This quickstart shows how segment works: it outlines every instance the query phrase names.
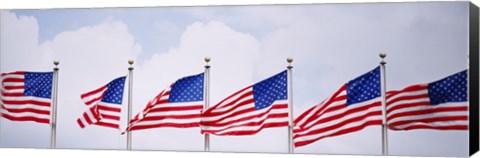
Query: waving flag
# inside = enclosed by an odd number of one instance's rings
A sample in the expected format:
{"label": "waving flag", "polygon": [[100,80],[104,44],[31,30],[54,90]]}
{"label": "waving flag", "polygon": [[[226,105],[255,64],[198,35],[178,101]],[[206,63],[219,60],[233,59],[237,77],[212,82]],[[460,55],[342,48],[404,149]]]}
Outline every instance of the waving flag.
{"label": "waving flag", "polygon": [[136,115],[130,122],[127,131],[139,130],[146,129],[164,127],[183,128],[198,127],[200,122],[201,110],[203,109],[204,85],[204,74],[202,73],[197,75],[185,77],[176,81],[167,88],[159,93],[156,97],[149,101],[145,109]]}
{"label": "waving flag", "polygon": [[303,113],[295,120],[294,137],[294,143],[295,147],[301,147],[315,142],[321,139],[350,133],[358,131],[368,126],[382,124],[381,96],[380,67],[378,67],[373,70],[361,76],[350,81],[344,85],[331,96],[319,104],[314,106]]}
{"label": "waving flag", "polygon": [[53,72],[27,72],[20,71],[16,72],[6,73],[1,74],[2,79],[1,100],[1,116],[12,121],[31,121],[48,124],[50,123],[50,111],[52,90]]}
{"label": "waving flag", "polygon": [[288,114],[287,91],[287,72],[286,70],[278,74],[248,87],[247,87],[229,96],[219,103],[206,110],[202,115],[202,119],[200,124],[202,129],[202,133],[205,133],[219,135],[252,135],[260,132],[263,128],[267,128],[288,126]]}
{"label": "waving flag", "polygon": [[424,84],[413,85],[398,91],[389,91],[387,94],[387,122],[390,129],[397,130],[427,129],[448,130],[468,130],[468,107],[467,84],[467,70],[455,74],[435,82]]}
{"label": "waving flag", "polygon": [[119,77],[106,85],[94,90],[81,95],[81,99],[82,99],[89,109],[77,120],[78,125],[83,129],[87,125],[95,124],[95,125],[118,129],[120,120],[121,112],[121,107],[123,98],[123,94],[125,82],[126,77]]}

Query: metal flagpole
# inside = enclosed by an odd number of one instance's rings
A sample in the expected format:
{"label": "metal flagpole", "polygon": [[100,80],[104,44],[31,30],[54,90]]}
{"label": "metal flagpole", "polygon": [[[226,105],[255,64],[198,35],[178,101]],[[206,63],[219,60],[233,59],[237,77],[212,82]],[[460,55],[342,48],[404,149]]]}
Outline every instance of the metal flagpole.
{"label": "metal flagpole", "polygon": [[293,107],[292,80],[292,70],[293,66],[290,64],[293,62],[293,58],[287,58],[288,66],[287,65],[288,72],[287,70],[288,82],[288,99],[289,117],[288,136],[289,153],[293,153],[294,152],[293,139],[293,125],[294,127],[293,118]]}
{"label": "metal flagpole", "polygon": [[[132,65],[134,64],[134,62],[133,60],[129,60],[128,63],[131,66],[127,69],[129,70],[128,81],[128,110],[127,123],[127,127],[129,124],[131,119],[132,111],[132,95],[133,77],[133,69],[134,69]],[[127,131],[127,150],[131,150],[131,137],[132,139],[131,131]]]}
{"label": "metal flagpole", "polygon": [[53,96],[51,109],[52,115],[50,123],[51,125],[51,149],[55,149],[56,147],[56,139],[57,115],[57,104],[58,86],[58,73],[59,69],[57,66],[59,65],[59,61],[55,61],[53,62],[55,66],[53,69],[54,70],[53,75],[54,79],[53,80],[53,92],[52,94]]}
{"label": "metal flagpole", "polygon": [[[210,66],[208,63],[210,62],[211,58],[209,57],[205,57],[204,60],[206,62],[204,76],[204,97],[204,110],[208,109],[209,107],[209,78]],[[209,150],[210,152],[210,139],[209,134],[205,133],[204,136],[204,151],[208,152]]]}
{"label": "metal flagpole", "polygon": [[387,123],[386,104],[386,85],[385,66],[386,62],[384,60],[385,56],[386,58],[386,53],[384,52],[382,52],[378,55],[381,57],[382,61],[380,62],[381,68],[381,87],[382,107],[382,118],[383,122],[382,127],[382,155],[388,155],[388,130]]}

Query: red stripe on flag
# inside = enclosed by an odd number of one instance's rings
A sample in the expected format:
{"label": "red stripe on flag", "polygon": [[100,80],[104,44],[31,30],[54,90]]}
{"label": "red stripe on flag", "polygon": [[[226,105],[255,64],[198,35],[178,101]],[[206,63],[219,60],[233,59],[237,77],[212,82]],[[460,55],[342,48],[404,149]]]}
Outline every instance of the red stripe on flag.
{"label": "red stripe on flag", "polygon": [[22,93],[7,93],[1,92],[2,96],[7,97],[21,97],[25,95]]}
{"label": "red stripe on flag", "polygon": [[198,114],[194,114],[178,115],[171,115],[165,116],[167,115],[155,116],[147,116],[141,120],[144,121],[152,121],[166,119],[189,119],[200,118],[201,115],[200,112]]}
{"label": "red stripe on flag", "polygon": [[1,81],[5,83],[8,82],[14,82],[23,83],[24,81],[24,79],[20,78],[6,78]]}
{"label": "red stripe on flag", "polygon": [[107,119],[119,121],[120,119],[120,117],[118,116],[105,114],[101,114],[102,119]]}
{"label": "red stripe on flag", "polygon": [[368,121],[360,125],[348,128],[343,129],[337,132],[333,133],[329,135],[323,136],[313,139],[305,141],[303,141],[295,142],[294,145],[295,147],[299,147],[307,145],[315,142],[321,139],[323,139],[329,137],[337,136],[341,135],[355,132],[363,129],[368,126],[375,125],[380,125],[382,124],[382,120],[370,120],[372,121]]}
{"label": "red stripe on flag", "polygon": [[[206,113],[202,116],[212,117],[221,116],[226,113],[232,112],[228,117],[233,117],[242,114],[255,111],[255,107],[253,105],[254,101],[253,99],[249,99],[249,100],[244,101],[240,103],[233,108],[225,111],[215,112]],[[235,108],[241,107],[246,105],[250,106],[252,107],[242,110],[236,110]],[[227,118],[227,117],[222,117],[222,118],[217,121],[221,121]],[[234,112],[232,111],[236,111]]]}
{"label": "red stripe on flag", "polygon": [[[387,111],[387,114],[392,113],[392,111],[395,111],[401,109],[415,107],[421,107],[427,105],[431,104],[429,103],[431,102],[416,102],[412,103],[408,103],[400,104],[390,107]],[[389,105],[388,103],[387,106]]]}
{"label": "red stripe on flag", "polygon": [[[246,90],[253,87],[254,86],[248,86],[238,91],[227,97],[215,105],[221,105],[232,104],[236,103],[239,99],[236,99],[228,103],[223,103],[229,100],[230,98],[235,97],[239,94],[244,92]],[[238,98],[242,99],[240,98],[246,97],[250,95],[253,95],[253,91],[251,91],[246,94],[250,94],[248,95],[240,95],[242,96]],[[211,107],[210,110],[213,110]]]}
{"label": "red stripe on flag", "polygon": [[184,111],[197,110],[201,110],[203,109],[203,105],[193,105],[191,106],[187,106],[171,107],[160,107],[152,108],[149,112],[153,113],[156,112],[160,112],[177,111]]}
{"label": "red stripe on flag", "polygon": [[82,122],[81,119],[77,119],[77,122],[78,124],[82,129],[86,127],[85,126]]}
{"label": "red stripe on flag", "polygon": [[393,95],[389,97],[387,97],[387,103],[388,105],[393,104],[397,102],[406,100],[410,100],[421,99],[430,97],[427,95],[429,94],[422,94],[418,95],[410,96],[405,96],[394,98],[396,99],[390,99],[395,95]]}
{"label": "red stripe on flag", "polygon": [[389,126],[397,126],[412,123],[418,122],[419,123],[431,123],[436,122],[453,121],[468,121],[468,116],[439,116],[441,117],[429,118],[421,119],[409,120],[397,121],[393,123],[389,123]]}
{"label": "red stripe on flag", "polygon": [[431,126],[423,124],[418,124],[420,125],[413,125],[406,128],[404,130],[422,129],[427,129],[444,130],[468,130],[468,125],[454,125],[438,126]]}
{"label": "red stripe on flag", "polygon": [[98,110],[110,111],[111,112],[116,112],[120,113],[121,112],[121,108],[119,107],[120,108],[111,107],[100,105],[98,105]]}
{"label": "red stripe on flag", "polygon": [[[226,132],[221,134],[215,134],[221,136],[235,135],[240,136],[247,135],[251,135],[255,134],[259,132],[263,129],[266,128],[270,128],[283,127],[288,126],[288,122],[280,122],[276,123],[267,123],[262,125],[256,130],[238,130],[230,132]],[[202,133],[206,133],[203,129],[202,132]],[[207,131],[209,130],[204,130]]]}
{"label": "red stripe on flag", "polygon": [[114,124],[100,121],[96,123],[95,124],[95,125],[107,127],[113,128],[117,128],[118,130],[119,126],[118,124]]}
{"label": "red stripe on flag", "polygon": [[103,91],[107,88],[107,86],[103,86],[99,88],[89,92],[85,93],[80,96],[82,99],[85,98],[86,98],[92,95],[95,95]]}
{"label": "red stripe on flag", "polygon": [[[211,112],[215,109],[214,108],[210,108],[205,111],[206,115],[207,116],[211,117],[221,115],[225,113],[228,113],[232,111],[236,110],[236,108],[240,107],[245,105],[254,103],[254,99],[252,98],[239,102],[239,101],[248,97],[252,95],[253,95],[253,91],[251,91],[234,100],[225,105],[222,106],[225,107],[232,105],[234,106],[230,107],[229,108],[229,109],[225,111],[215,112]],[[219,105],[218,103],[217,105]]]}
{"label": "red stripe on flag", "polygon": [[402,93],[409,92],[413,92],[427,89],[428,88],[428,84],[416,84],[418,85],[413,85],[405,88],[401,90],[396,90],[388,91],[387,93],[387,97],[389,96],[396,95]]}
{"label": "red stripe on flag", "polygon": [[22,90],[26,87],[22,86],[4,86],[4,89],[7,90]]}
{"label": "red stripe on flag", "polygon": [[155,128],[167,127],[176,128],[185,128],[198,127],[199,125],[199,123],[197,122],[195,123],[163,123],[148,125],[138,125],[134,126],[129,130],[141,130]]}
{"label": "red stripe on flag", "polygon": [[42,110],[31,108],[23,108],[19,109],[7,108],[3,106],[3,109],[11,113],[29,113],[27,112],[43,115],[50,115],[50,111]]}
{"label": "red stripe on flag", "polygon": [[3,103],[9,105],[20,105],[31,104],[39,106],[50,107],[50,102],[45,102],[33,100],[2,100]]}
{"label": "red stripe on flag", "polygon": [[33,121],[39,123],[50,124],[49,119],[37,118],[38,117],[28,116],[19,117],[8,115],[10,114],[2,113],[2,117],[3,117],[9,120],[14,121]]}
{"label": "red stripe on flag", "polygon": [[93,103],[101,100],[103,96],[99,96],[99,97],[94,98],[84,103],[87,105],[93,104]]}
{"label": "red stripe on flag", "polygon": [[468,112],[468,107],[466,106],[462,106],[464,107],[446,107],[430,108],[426,109],[414,110],[398,113],[391,115],[388,116],[387,119],[390,120],[401,117],[410,116],[422,115],[439,113],[442,112],[450,112],[463,111]]}
{"label": "red stripe on flag", "polygon": [[88,124],[92,124],[93,122],[92,121],[86,112],[82,114],[84,115],[83,116],[85,120]]}
{"label": "red stripe on flag", "polygon": [[297,125],[301,120],[305,119],[305,117],[307,117],[309,113],[311,113],[315,108],[316,110],[316,106],[312,106],[311,108],[307,109],[307,111],[306,111],[296,118],[294,122],[296,127]]}
{"label": "red stripe on flag", "polygon": [[24,75],[24,71],[14,71],[16,72],[2,73],[1,76],[12,75]]}
{"label": "red stripe on flag", "polygon": [[238,115],[237,113],[233,113],[231,116],[225,117],[224,118],[213,121],[204,121],[203,120],[202,125],[207,126],[211,126],[215,127],[222,126],[226,126],[233,123],[245,121],[254,119],[266,115],[271,116],[277,116],[275,117],[266,117],[269,118],[275,118],[288,117],[288,113],[282,113],[278,115],[270,114],[271,111],[277,109],[284,109],[288,108],[288,104],[274,104],[276,105],[272,105],[272,107],[266,111],[255,115],[252,115],[233,120],[227,122],[219,123],[226,119],[242,114],[256,111],[254,107],[241,111],[239,111]]}

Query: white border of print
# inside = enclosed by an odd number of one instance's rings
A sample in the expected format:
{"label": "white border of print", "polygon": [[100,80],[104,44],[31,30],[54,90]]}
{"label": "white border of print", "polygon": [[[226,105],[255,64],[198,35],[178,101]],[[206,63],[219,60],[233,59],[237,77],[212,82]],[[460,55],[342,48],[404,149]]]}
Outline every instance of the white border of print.
{"label": "white border of print", "polygon": [[[93,1],[77,0],[26,0],[0,0],[0,9],[35,9],[58,8],[87,8],[110,7],[136,7],[159,6],[195,6],[218,5],[245,5],[268,4],[299,4],[322,3],[347,3],[378,2],[410,2],[427,1],[425,0],[386,0],[382,1],[374,0],[298,0],[294,1],[288,0],[245,0],[241,1],[227,0],[204,0],[200,1],[196,0],[168,1],[138,0],[134,1],[128,0],[97,0]],[[222,158],[226,157],[237,158],[256,158],[260,157],[267,158],[316,158],[320,157],[333,158],[358,157],[367,158],[378,158],[378,156],[363,156],[341,155],[315,155],[293,154],[279,154],[257,153],[216,153],[194,152],[182,152],[150,151],[99,150],[78,150],[58,149],[54,150],[46,149],[11,149],[0,148],[0,157],[37,157],[37,156],[53,158],[59,157],[63,158],[72,156],[77,157],[104,157],[127,158],[137,157],[142,158],[151,157],[186,158]],[[473,0],[471,1],[479,6],[480,0]],[[477,153],[473,158],[480,158],[480,154]],[[396,156],[387,156],[391,158],[405,158]],[[447,1],[445,0],[433,0],[436,1]]]}

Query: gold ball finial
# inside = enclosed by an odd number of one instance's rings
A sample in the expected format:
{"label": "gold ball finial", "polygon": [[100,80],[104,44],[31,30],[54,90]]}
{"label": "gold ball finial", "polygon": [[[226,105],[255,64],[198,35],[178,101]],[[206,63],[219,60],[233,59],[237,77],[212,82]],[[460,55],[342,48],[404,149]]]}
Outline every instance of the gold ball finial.
{"label": "gold ball finial", "polygon": [[292,57],[288,57],[287,60],[288,63],[292,63],[293,62],[293,58]]}
{"label": "gold ball finial", "polygon": [[128,64],[131,65],[135,64],[134,63],[134,60],[128,60]]}
{"label": "gold ball finial", "polygon": [[211,61],[211,58],[207,56],[207,57],[204,58],[204,60],[207,64],[208,63]]}
{"label": "gold ball finial", "polygon": [[53,64],[56,66],[59,65],[59,61],[55,60],[54,62],[53,60]]}
{"label": "gold ball finial", "polygon": [[381,52],[379,55],[382,59],[386,57],[387,54],[385,52]]}

